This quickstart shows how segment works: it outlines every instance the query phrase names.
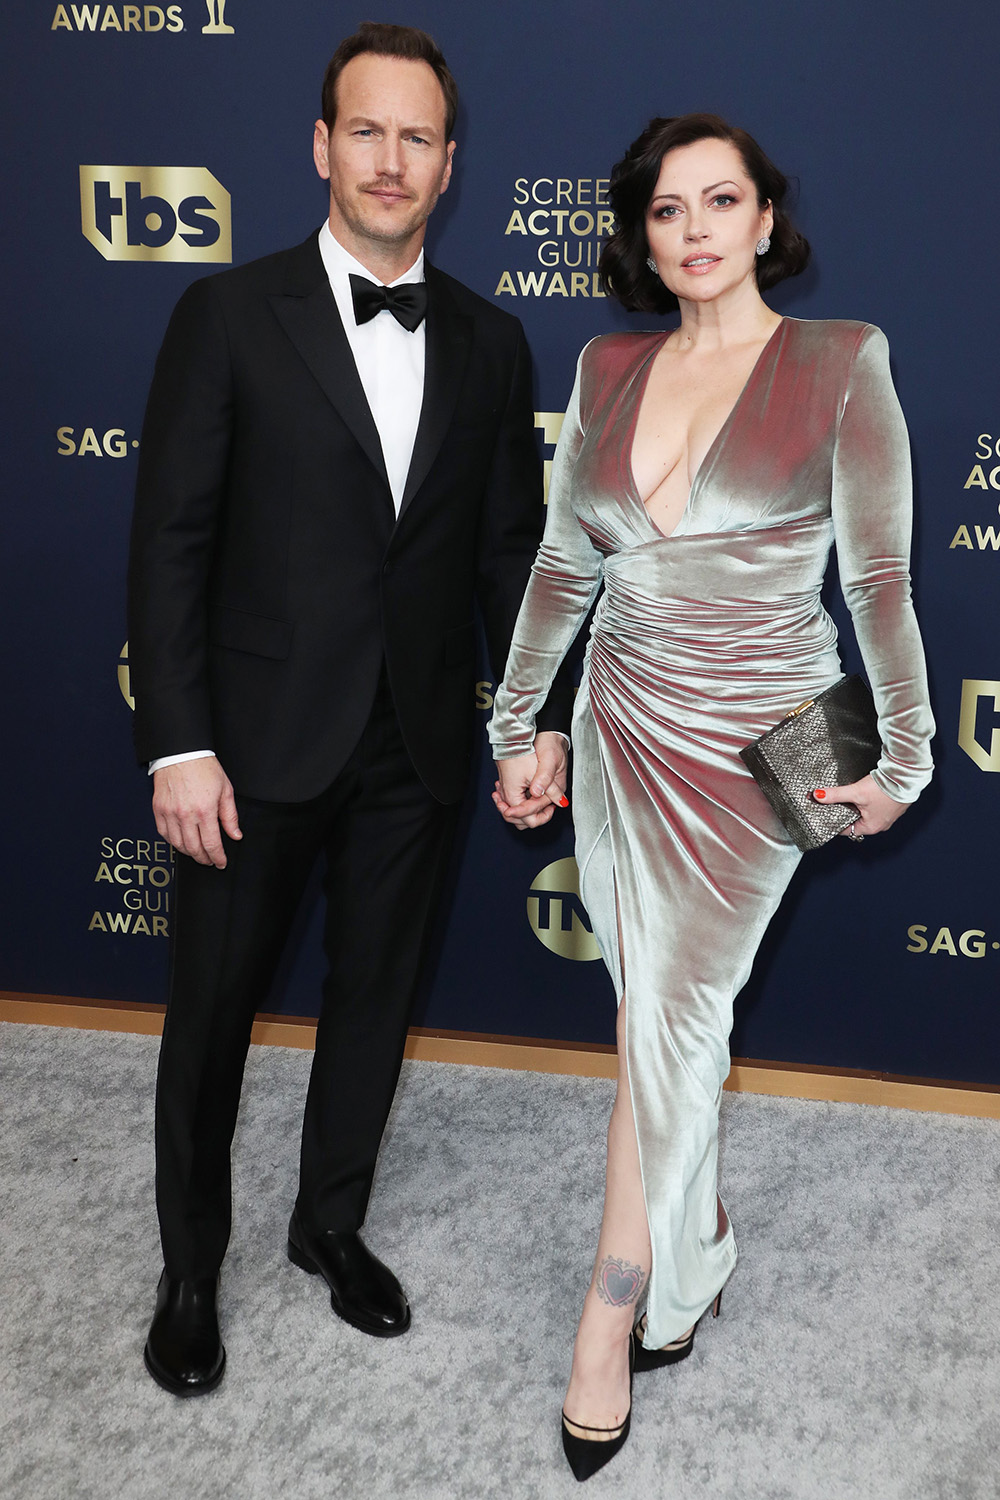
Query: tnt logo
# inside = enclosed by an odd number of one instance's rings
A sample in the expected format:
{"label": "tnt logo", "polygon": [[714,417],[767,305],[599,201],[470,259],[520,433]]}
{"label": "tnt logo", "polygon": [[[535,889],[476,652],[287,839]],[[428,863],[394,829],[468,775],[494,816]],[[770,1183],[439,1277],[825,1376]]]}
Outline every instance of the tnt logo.
{"label": "tnt logo", "polygon": [[232,262],[230,194],[205,167],[164,167],[80,166],[82,233],[107,261]]}
{"label": "tnt logo", "polygon": [[959,745],[982,771],[1000,773],[1000,680],[963,680],[958,739]]}
{"label": "tnt logo", "polygon": [[567,857],[556,861],[544,868],[533,881],[527,899],[527,914],[532,929],[539,941],[551,951],[565,958],[582,961],[599,959],[601,954],[580,895],[578,870],[575,859]]}
{"label": "tnt logo", "polygon": [[122,648],[117,668],[117,680],[120,691],[129,708],[134,711],[135,707],[135,700],[131,690],[130,671],[128,653],[128,642],[127,639]]}

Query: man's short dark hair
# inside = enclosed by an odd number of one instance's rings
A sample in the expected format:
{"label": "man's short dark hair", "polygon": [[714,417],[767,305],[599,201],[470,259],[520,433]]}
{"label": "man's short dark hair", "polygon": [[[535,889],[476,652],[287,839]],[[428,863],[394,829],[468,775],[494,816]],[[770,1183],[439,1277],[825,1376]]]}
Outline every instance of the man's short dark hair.
{"label": "man's short dark hair", "polygon": [[451,139],[458,107],[457,85],[441,51],[431,36],[416,28],[393,24],[364,22],[354,34],[341,42],[327,66],[322,89],[322,117],[329,131],[334,127],[337,110],[337,85],[340,74],[348,62],[359,55],[367,54],[425,62],[431,67],[441,87],[445,105],[445,140]]}

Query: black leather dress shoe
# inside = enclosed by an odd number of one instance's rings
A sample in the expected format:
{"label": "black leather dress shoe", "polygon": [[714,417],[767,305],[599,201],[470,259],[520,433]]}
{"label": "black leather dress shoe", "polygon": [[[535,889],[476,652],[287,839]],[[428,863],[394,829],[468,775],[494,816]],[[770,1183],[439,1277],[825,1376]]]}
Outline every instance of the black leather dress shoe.
{"label": "black leather dress shoe", "polygon": [[311,1274],[322,1274],[330,1290],[334,1313],[361,1331],[380,1338],[401,1335],[410,1327],[411,1316],[406,1297],[393,1273],[367,1249],[355,1231],[325,1231],[312,1235],[305,1232],[296,1210],[290,1220],[287,1251],[291,1262]]}
{"label": "black leather dress shoe", "polygon": [[156,1306],[144,1352],[144,1362],[149,1373],[162,1388],[177,1396],[206,1394],[218,1385],[224,1375],[226,1355],[220,1336],[217,1314],[218,1277],[185,1279],[170,1278],[164,1269],[158,1286]]}

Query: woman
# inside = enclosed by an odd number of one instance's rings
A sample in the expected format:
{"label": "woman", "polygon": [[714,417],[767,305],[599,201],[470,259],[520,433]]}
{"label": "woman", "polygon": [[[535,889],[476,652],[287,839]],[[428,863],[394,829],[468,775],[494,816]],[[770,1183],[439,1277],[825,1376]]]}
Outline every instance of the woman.
{"label": "woman", "polygon": [[[595,1264],[578,1331],[563,1417],[563,1444],[577,1478],[585,1479],[618,1451],[628,1434],[632,1371],[684,1358],[702,1312],[713,1307],[737,1259],[732,1230],[716,1190],[718,1107],[728,1068],[732,1005],[800,855],[738,756],[739,749],[842,676],[834,628],[819,599],[831,543],[836,540],[841,581],[879,712],[884,751],[873,773],[850,787],[816,789],[816,797],[859,809],[849,834],[858,840],[889,828],[929,781],[931,722],[922,651],[909,593],[910,474],[907,439],[880,330],[865,324],[781,318],[760,293],[804,268],[810,251],[782,208],[788,184],[750,136],[710,114],[654,120],[611,175],[616,230],[601,258],[605,288],[631,310],[681,313],[671,331],[604,335],[584,348],[553,468],[546,532],[524,600],[490,730],[500,774],[494,799],[508,821],[529,827],[545,804],[531,751],[535,713],[603,582],[574,720],[574,807],[583,896],[619,998],[619,1083],[609,1130],[605,1209]],[[632,1327],[644,1296],[646,1317]]]}

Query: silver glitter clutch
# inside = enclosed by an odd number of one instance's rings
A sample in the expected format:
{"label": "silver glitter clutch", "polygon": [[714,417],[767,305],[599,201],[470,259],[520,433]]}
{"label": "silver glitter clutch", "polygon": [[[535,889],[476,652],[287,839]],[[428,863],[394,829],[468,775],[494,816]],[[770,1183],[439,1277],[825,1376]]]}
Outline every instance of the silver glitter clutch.
{"label": "silver glitter clutch", "polygon": [[766,733],[738,752],[776,813],[800,850],[815,849],[846,829],[860,815],[854,804],[822,804],[811,797],[814,788],[850,785],[872,771],[882,751],[872,693],[861,676],[845,677],[815,698],[799,706]]}

